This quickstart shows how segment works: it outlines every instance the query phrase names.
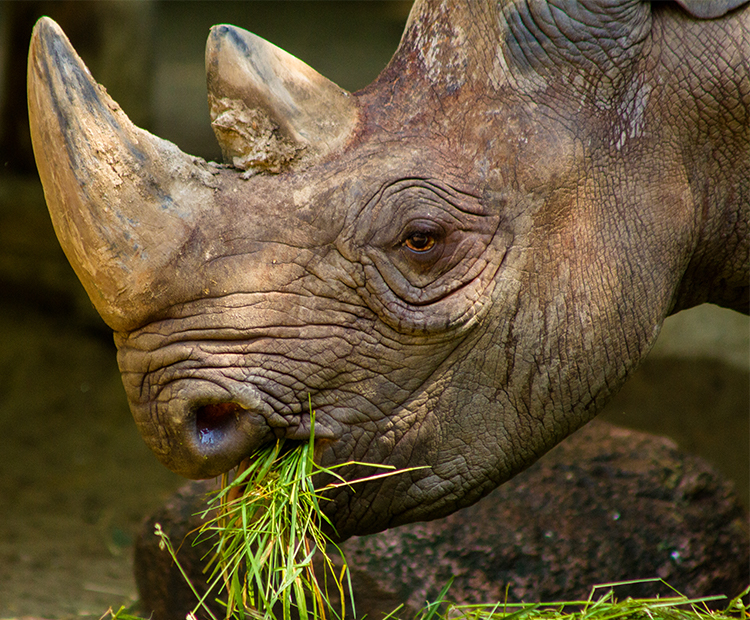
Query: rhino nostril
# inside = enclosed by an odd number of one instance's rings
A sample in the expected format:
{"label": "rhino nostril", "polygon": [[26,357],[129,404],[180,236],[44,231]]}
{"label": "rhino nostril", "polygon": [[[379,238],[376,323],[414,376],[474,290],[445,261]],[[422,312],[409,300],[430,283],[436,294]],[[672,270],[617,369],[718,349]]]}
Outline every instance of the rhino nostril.
{"label": "rhino nostril", "polygon": [[196,428],[200,442],[203,444],[213,444],[224,437],[227,433],[233,430],[240,413],[247,411],[243,407],[236,403],[230,402],[211,404],[198,407],[196,411]]}
{"label": "rhino nostril", "polygon": [[213,393],[202,384],[194,385],[188,384],[182,397],[171,400],[165,416],[166,428],[171,440],[162,460],[172,470],[189,478],[197,479],[218,476],[232,469],[244,458],[254,453],[260,447],[276,437],[260,409],[264,404],[258,397],[257,404],[245,396],[252,393],[249,389],[239,390],[228,398],[223,394]]}

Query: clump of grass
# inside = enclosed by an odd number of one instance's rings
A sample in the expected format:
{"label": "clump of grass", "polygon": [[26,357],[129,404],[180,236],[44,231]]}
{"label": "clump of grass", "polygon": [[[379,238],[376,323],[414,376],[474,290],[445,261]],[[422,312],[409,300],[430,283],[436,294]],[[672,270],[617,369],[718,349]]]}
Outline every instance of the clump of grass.
{"label": "clump of grass", "polygon": [[[418,620],[706,620],[748,620],[750,614],[742,599],[750,593],[750,587],[736,597],[722,610],[710,610],[706,604],[727,598],[723,595],[691,599],[679,593],[661,579],[645,579],[597,585],[593,587],[588,600],[541,603],[505,603],[470,605],[456,605],[444,602],[449,586],[442,591],[436,603],[429,604],[418,614]],[[626,599],[619,602],[614,596],[614,588],[619,586],[658,581],[674,591],[674,596],[663,598]],[[596,598],[596,593],[605,591]]]}
{"label": "clump of grass", "polygon": [[[338,571],[326,550],[333,547],[343,560],[343,553],[324,532],[324,526],[336,531],[321,509],[325,491],[412,470],[396,470],[391,466],[366,465],[388,470],[353,482],[346,482],[336,471],[342,466],[361,463],[351,462],[330,468],[321,467],[313,461],[315,414],[312,410],[310,440],[290,447],[281,440],[244,461],[232,479],[225,474],[220,490],[210,499],[201,517],[208,519],[200,529],[196,542],[211,540],[214,548],[205,569],[210,572],[208,593],[202,597],[194,613],[199,609],[216,620],[206,601],[212,595],[226,607],[226,618],[269,620],[277,618],[277,614],[284,620],[291,620],[293,609],[301,620],[326,620],[327,616],[344,618],[347,598],[354,610],[354,600],[346,561]],[[167,549],[179,567],[175,552],[167,536],[157,523],[156,534],[161,537],[160,547]],[[330,474],[336,481],[316,490],[312,478],[321,474]],[[329,586],[335,588],[341,603],[340,613],[328,600]],[[316,575],[313,560],[316,554],[323,566],[323,575]],[[188,576],[180,569],[192,589]]]}
{"label": "clump of grass", "polygon": [[[321,510],[321,495],[313,486],[312,476],[322,471],[313,462],[313,432],[310,441],[285,451],[283,440],[244,463],[241,470],[231,482],[224,476],[221,490],[209,503],[209,510],[217,507],[218,515],[201,527],[201,535],[215,540],[214,553],[207,567],[212,570],[211,582],[221,580],[226,596],[227,616],[269,618],[280,605],[283,620],[291,619],[291,610],[295,607],[300,618],[325,618],[327,612],[334,612],[326,595],[329,575],[344,602],[346,590],[352,599],[346,564],[338,574],[325,548],[333,543],[321,531],[324,524],[332,526]],[[317,552],[322,559],[325,569],[322,587],[315,572],[313,558]]]}

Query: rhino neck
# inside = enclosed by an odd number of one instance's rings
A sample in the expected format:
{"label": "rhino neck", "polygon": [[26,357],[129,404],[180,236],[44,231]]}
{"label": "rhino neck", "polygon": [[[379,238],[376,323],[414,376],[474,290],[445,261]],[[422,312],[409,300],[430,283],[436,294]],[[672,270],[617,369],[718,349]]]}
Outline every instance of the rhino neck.
{"label": "rhino neck", "polygon": [[706,22],[688,21],[678,9],[660,6],[655,13],[655,39],[659,40],[667,119],[669,123],[679,127],[681,156],[694,217],[695,245],[675,296],[673,312],[707,302],[734,309],[747,314],[750,306],[750,120],[750,77],[747,67],[748,40],[747,33],[750,26],[750,7],[746,7],[740,15]]}

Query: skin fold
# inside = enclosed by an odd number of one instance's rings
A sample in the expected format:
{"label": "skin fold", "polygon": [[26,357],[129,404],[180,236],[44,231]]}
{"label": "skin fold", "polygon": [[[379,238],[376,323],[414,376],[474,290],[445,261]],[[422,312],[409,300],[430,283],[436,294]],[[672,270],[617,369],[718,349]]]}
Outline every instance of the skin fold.
{"label": "skin fold", "polygon": [[[356,460],[415,470],[333,492],[325,508],[341,538],[448,514],[477,500],[526,467],[597,413],[650,350],[667,315],[707,301],[747,313],[750,275],[750,10],[720,2],[701,20],[685,5],[619,0],[454,3],[426,0],[415,3],[398,51],[376,82],[350,95],[252,35],[225,25],[213,29],[207,49],[209,95],[217,135],[227,158],[243,169],[204,162],[135,127],[88,73],[55,23],[43,18],[36,27],[29,58],[29,106],[35,152],[51,215],[64,250],[99,312],[114,330],[123,381],[134,417],[146,442],[166,466],[190,478],[210,477],[229,470],[259,447],[282,437],[304,441],[310,433],[310,404],[316,413],[316,459],[324,465]],[[371,475],[373,468],[352,465],[343,471],[349,480]]]}

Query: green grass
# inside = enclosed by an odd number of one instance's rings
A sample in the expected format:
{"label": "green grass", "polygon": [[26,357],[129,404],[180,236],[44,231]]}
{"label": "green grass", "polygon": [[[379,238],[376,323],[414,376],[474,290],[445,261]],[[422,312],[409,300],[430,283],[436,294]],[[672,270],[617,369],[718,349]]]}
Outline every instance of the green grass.
{"label": "green grass", "polygon": [[[294,607],[301,619],[326,618],[327,614],[338,616],[326,596],[328,583],[333,583],[343,602],[351,590],[346,566],[338,574],[325,550],[332,542],[322,532],[323,524],[330,524],[320,508],[321,494],[313,487],[313,476],[324,471],[315,466],[313,460],[313,437],[311,433],[310,441],[285,451],[283,441],[244,462],[243,467],[230,483],[225,476],[221,491],[210,500],[205,516],[215,509],[218,514],[202,527],[198,540],[214,540],[213,554],[207,566],[211,573],[210,584],[214,587],[219,586],[226,596],[227,617],[271,618],[278,612],[284,620],[290,619]],[[317,552],[323,560],[325,574],[316,576],[313,559]]]}
{"label": "green grass", "polygon": [[[209,575],[209,592],[202,597],[193,589],[200,601],[194,610],[216,620],[208,604],[215,600],[226,606],[225,618],[269,620],[278,618],[289,620],[294,616],[303,620],[339,619],[344,617],[347,599],[351,608],[355,608],[347,564],[337,569],[325,550],[334,548],[343,559],[342,551],[324,532],[324,526],[336,531],[321,509],[326,491],[408,471],[386,466],[365,464],[370,467],[387,470],[349,483],[335,471],[344,465],[325,468],[316,465],[313,459],[315,414],[313,410],[311,417],[312,432],[308,441],[289,446],[282,440],[262,450],[243,462],[233,478],[223,476],[221,489],[209,499],[206,510],[201,515],[206,521],[199,531],[196,543],[210,541],[214,547],[205,567]],[[156,534],[161,538],[160,547],[167,550],[179,567],[175,552],[168,537],[157,523]],[[335,481],[319,489],[315,489],[314,478],[322,474],[332,476]],[[341,609],[335,609],[327,597],[331,587],[337,592]],[[316,574],[313,559],[316,555],[323,570],[321,575]],[[187,575],[180,568],[188,584],[193,587]]]}
{"label": "green grass", "polygon": [[[430,604],[421,613],[420,620],[615,620],[735,620],[750,618],[750,615],[742,602],[742,597],[750,593],[750,587],[730,602],[725,609],[718,611],[709,609],[706,604],[727,598],[723,596],[689,599],[676,591],[672,597],[662,598],[616,600],[613,593],[616,586],[655,581],[666,583],[659,579],[648,579],[599,585],[592,588],[591,594],[588,600],[547,603],[506,603],[471,605],[457,605],[445,604],[443,613],[436,611],[432,618],[428,618]],[[447,587],[441,595],[447,595]],[[597,597],[597,591],[602,593]]]}

